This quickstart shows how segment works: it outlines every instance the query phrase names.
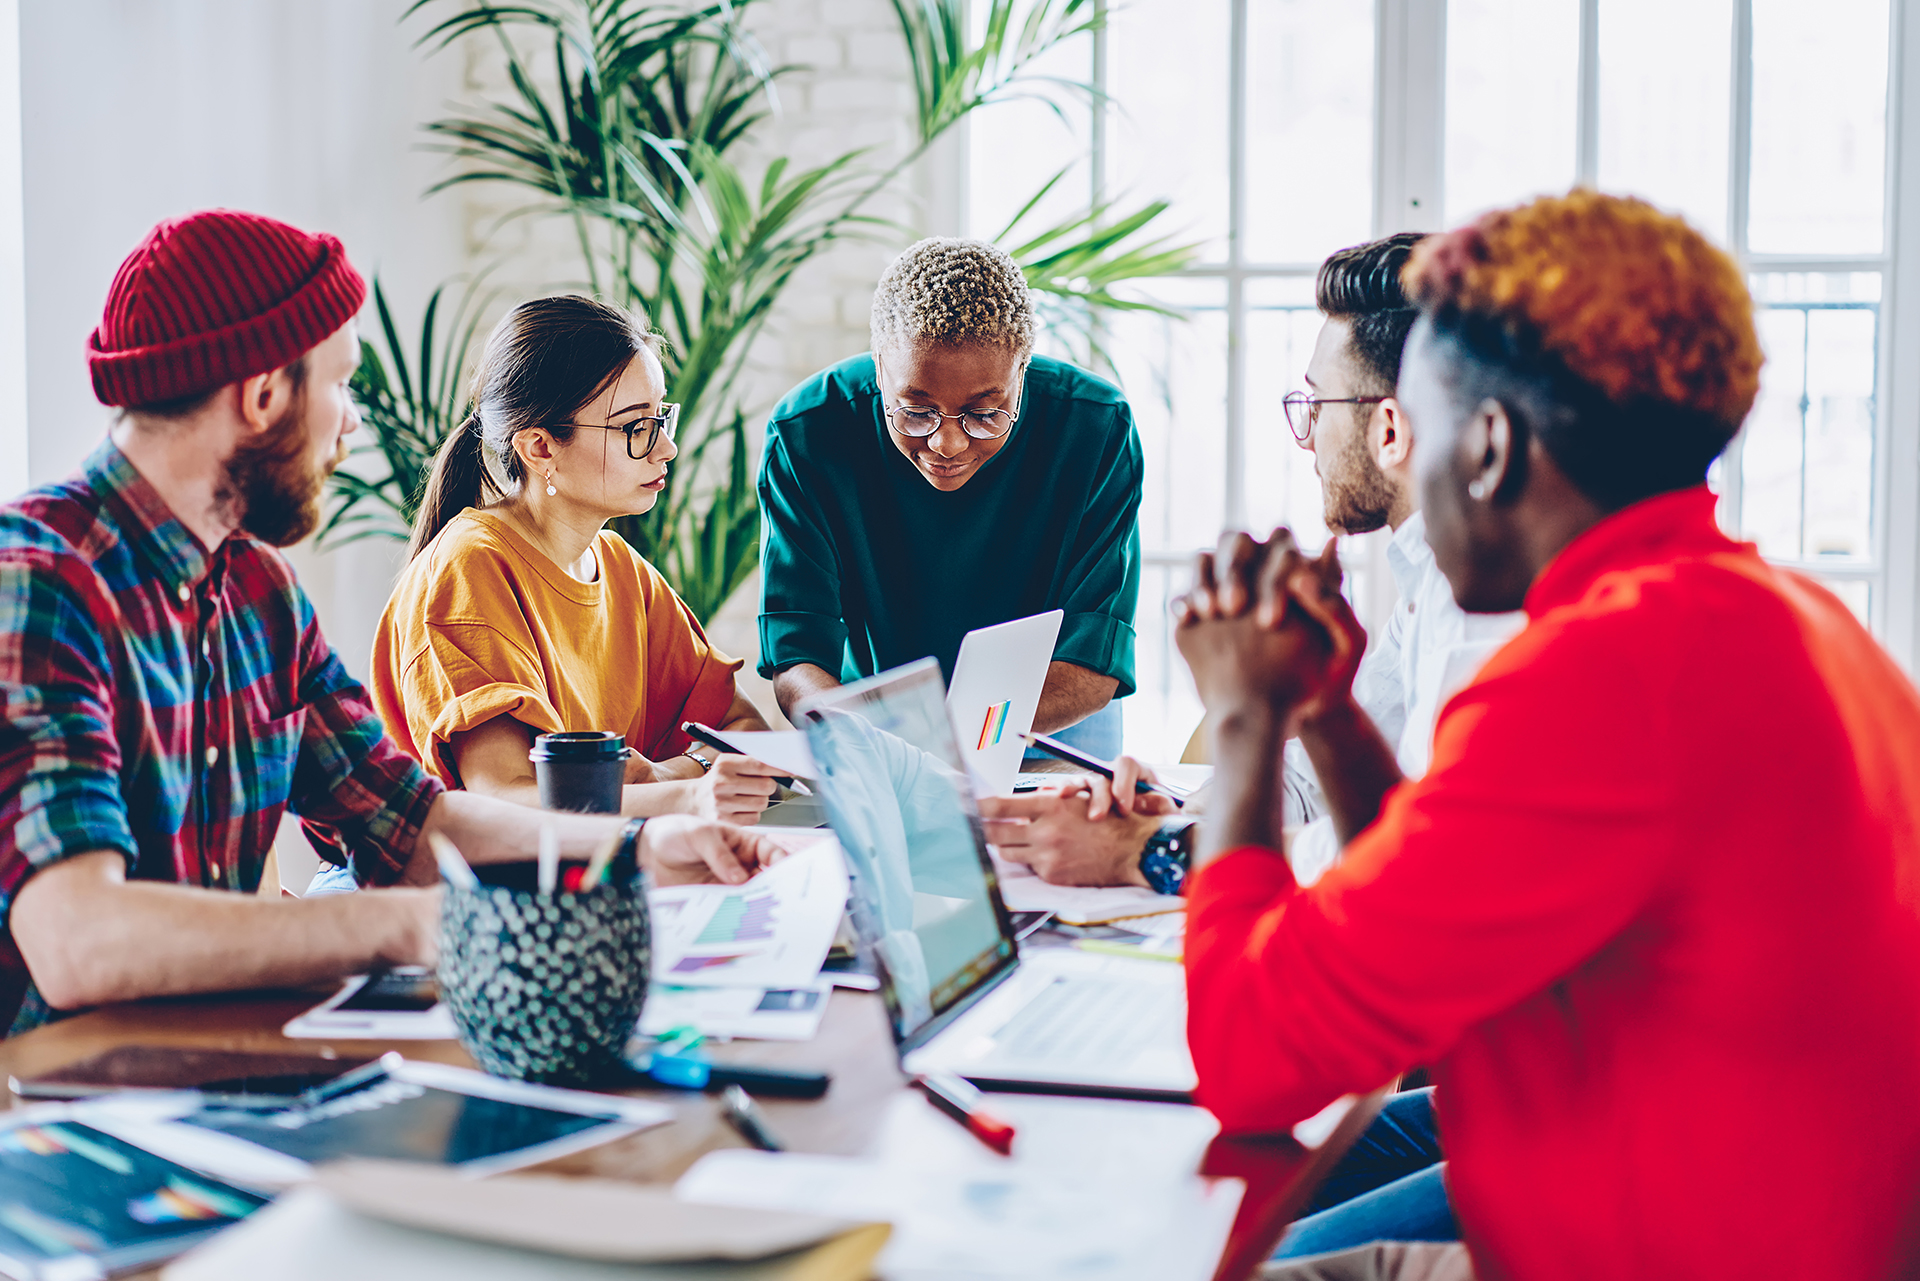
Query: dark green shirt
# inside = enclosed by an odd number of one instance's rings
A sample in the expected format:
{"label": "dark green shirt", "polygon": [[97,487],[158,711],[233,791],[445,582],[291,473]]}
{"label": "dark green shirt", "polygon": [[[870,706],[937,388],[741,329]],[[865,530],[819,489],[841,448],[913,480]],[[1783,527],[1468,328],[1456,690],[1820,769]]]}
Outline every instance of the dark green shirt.
{"label": "dark green shirt", "polygon": [[1066,613],[1053,656],[1118,679],[1117,698],[1132,693],[1140,558],[1137,514],[1142,494],[1143,456],[1128,404],[1116,387],[1072,366],[1035,356],[1027,373],[1019,417],[1005,445],[957,492],[936,491],[894,446],[887,432],[870,354],[843,361],[797,387],[776,407],[769,424],[758,490],[764,520],[759,672],[766,678],[800,663],[813,663],[847,681],[932,655],[949,679],[961,640],[971,630],[1057,608]]}

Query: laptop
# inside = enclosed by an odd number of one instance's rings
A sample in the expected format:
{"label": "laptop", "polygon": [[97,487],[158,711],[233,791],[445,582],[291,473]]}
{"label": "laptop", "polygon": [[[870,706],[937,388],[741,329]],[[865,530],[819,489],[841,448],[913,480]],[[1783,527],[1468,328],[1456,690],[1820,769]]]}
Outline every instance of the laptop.
{"label": "laptop", "polygon": [[980,795],[1008,795],[1014,790],[1025,751],[1021,735],[1031,730],[1064,615],[1062,610],[1055,610],[967,632],[958,651],[946,703],[963,762]]}
{"label": "laptop", "polygon": [[1186,1044],[1184,972],[1178,965],[1055,948],[1036,948],[1022,956],[997,880],[947,709],[938,663],[928,658],[809,699],[799,709],[815,762],[817,788],[852,872],[852,919],[861,950],[878,975],[904,1072],[952,1071],[986,1088],[1190,1102],[1196,1078]]}

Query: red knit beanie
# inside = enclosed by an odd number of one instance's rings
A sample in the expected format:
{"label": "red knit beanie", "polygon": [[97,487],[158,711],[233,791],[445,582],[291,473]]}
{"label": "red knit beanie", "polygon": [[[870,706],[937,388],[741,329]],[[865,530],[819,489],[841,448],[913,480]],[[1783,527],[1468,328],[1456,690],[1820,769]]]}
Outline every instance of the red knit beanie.
{"label": "red knit beanie", "polygon": [[368,289],[335,236],[309,234],[268,217],[228,210],[210,210],[160,223],[122,264],[112,284],[101,323],[89,338],[88,361],[96,396],[106,405],[140,407],[197,395],[287,365],[345,324],[363,305]]}

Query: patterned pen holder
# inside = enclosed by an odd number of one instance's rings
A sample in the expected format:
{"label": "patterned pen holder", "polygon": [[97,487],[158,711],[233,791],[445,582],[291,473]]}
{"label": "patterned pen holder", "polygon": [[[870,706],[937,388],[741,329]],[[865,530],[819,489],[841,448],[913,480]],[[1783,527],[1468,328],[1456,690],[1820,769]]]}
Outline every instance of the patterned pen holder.
{"label": "patterned pen holder", "polygon": [[463,1045],[481,1068],[498,1076],[555,1085],[586,1085],[618,1072],[626,1045],[635,1031],[647,991],[650,957],[650,930],[644,878],[632,875],[577,893],[538,894],[533,866],[520,864],[475,870],[483,882],[477,889],[445,886],[440,923],[438,983]]}

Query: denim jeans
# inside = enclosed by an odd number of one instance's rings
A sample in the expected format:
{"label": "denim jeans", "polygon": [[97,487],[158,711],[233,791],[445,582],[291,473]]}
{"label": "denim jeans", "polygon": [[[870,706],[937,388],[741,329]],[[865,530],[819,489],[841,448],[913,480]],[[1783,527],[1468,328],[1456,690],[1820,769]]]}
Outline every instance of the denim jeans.
{"label": "denim jeans", "polygon": [[1290,1227],[1273,1258],[1297,1258],[1384,1241],[1453,1241],[1460,1236],[1444,1184],[1444,1166],[1430,1088],[1394,1095],[1321,1186],[1305,1215]]}
{"label": "denim jeans", "polygon": [[303,897],[355,892],[358,886],[350,869],[323,862],[307,887]]}

